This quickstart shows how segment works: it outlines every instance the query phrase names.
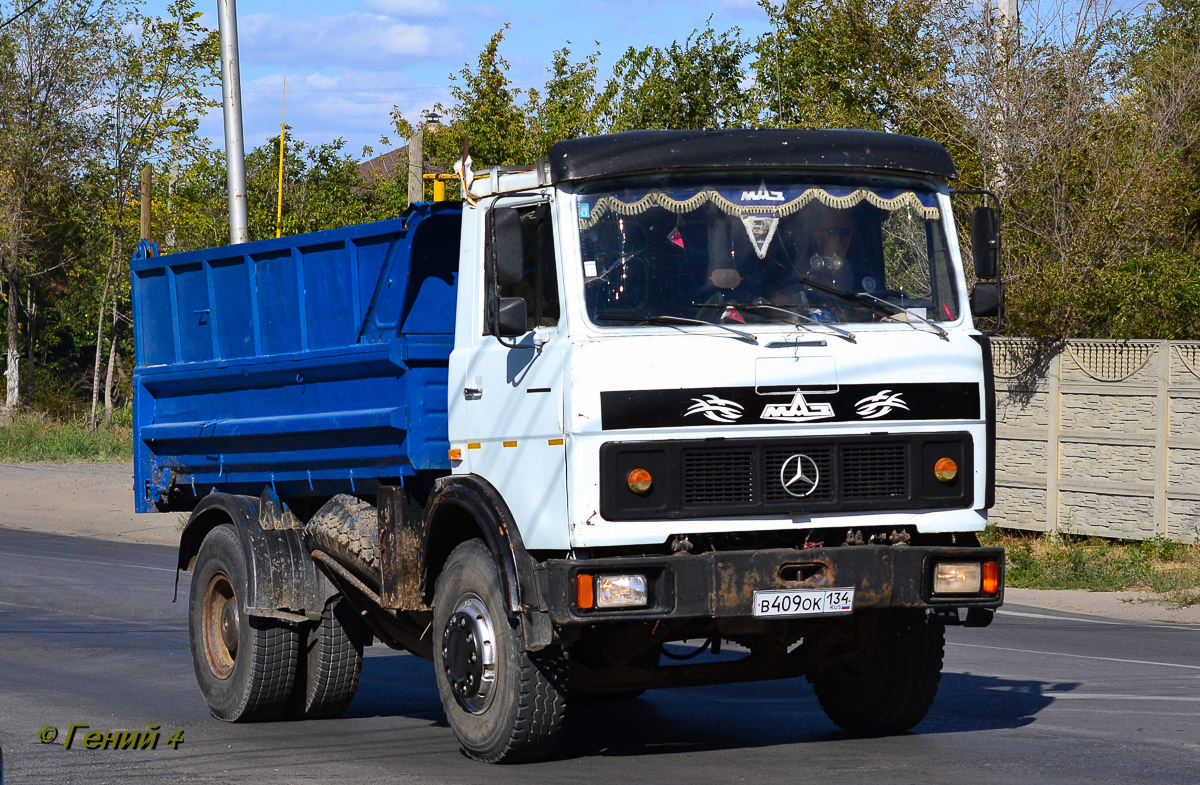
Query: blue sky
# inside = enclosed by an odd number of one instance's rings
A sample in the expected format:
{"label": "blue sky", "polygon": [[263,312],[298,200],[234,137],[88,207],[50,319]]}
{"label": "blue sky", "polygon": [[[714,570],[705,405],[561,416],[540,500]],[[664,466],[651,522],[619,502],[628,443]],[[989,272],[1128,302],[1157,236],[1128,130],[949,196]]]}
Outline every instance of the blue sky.
{"label": "blue sky", "polygon": [[[237,1],[247,149],[278,133],[283,77],[287,77],[287,121],[296,136],[312,143],[345,137],[349,154],[358,156],[365,144],[382,153],[379,137],[389,133],[391,108],[397,105],[410,120],[438,101],[449,104],[449,76],[475,60],[491,36],[506,23],[511,25],[501,52],[511,64],[510,78],[518,87],[540,86],[545,80],[552,52],[569,42],[575,60],[600,42],[602,78],[628,46],[667,45],[703,26],[710,15],[717,31],[737,25],[751,36],[767,30],[765,14],[753,0],[691,0],[572,2],[539,2],[535,0],[494,0],[476,3],[451,0],[351,0],[344,2],[241,0]],[[201,132],[223,148],[220,108],[202,120]],[[196,0],[208,26],[216,27],[217,0]],[[147,0],[146,13],[163,13],[167,0]]]}

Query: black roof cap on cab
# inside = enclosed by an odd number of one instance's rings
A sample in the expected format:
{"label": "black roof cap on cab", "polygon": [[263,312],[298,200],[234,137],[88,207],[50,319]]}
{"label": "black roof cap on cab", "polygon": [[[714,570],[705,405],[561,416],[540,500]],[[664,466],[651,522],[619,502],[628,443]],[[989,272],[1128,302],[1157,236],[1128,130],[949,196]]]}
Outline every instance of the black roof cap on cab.
{"label": "black roof cap on cab", "polygon": [[549,150],[551,178],[554,183],[629,174],[709,170],[784,169],[864,170],[915,173],[956,180],[957,172],[950,155],[940,143],[922,138],[862,130],[770,129],[684,130],[680,131],[645,130],[567,140],[556,143]]}

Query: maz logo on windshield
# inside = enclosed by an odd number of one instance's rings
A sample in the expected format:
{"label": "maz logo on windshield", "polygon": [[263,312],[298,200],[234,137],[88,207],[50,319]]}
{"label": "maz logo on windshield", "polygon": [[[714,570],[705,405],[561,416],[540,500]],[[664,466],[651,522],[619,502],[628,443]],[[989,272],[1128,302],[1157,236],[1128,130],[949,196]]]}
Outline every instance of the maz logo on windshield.
{"label": "maz logo on windshield", "polygon": [[743,191],[741,197],[742,201],[763,202],[783,202],[785,198],[782,191],[771,191],[767,189],[764,180],[757,191]]}
{"label": "maz logo on windshield", "polygon": [[716,422],[725,423],[735,422],[743,416],[743,406],[733,401],[726,400],[712,394],[708,394],[700,397],[691,399],[694,403],[685,413],[684,417],[696,414],[701,414],[708,419]]}
{"label": "maz logo on windshield", "polygon": [[909,407],[903,400],[900,393],[894,393],[890,390],[884,390],[860,400],[855,404],[857,414],[864,419],[874,419],[883,417],[898,409],[908,411]]}
{"label": "maz logo on windshield", "polygon": [[832,404],[826,402],[814,403],[807,402],[802,392],[796,392],[790,404],[775,404],[767,405],[759,417],[764,420],[772,420],[788,422],[806,422],[830,418],[835,416]]}

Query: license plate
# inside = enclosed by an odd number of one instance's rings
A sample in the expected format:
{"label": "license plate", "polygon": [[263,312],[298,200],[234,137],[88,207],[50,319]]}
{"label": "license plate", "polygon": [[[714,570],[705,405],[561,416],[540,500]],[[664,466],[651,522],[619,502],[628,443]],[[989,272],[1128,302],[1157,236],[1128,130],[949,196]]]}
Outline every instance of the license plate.
{"label": "license plate", "polygon": [[834,588],[814,590],[765,590],[755,591],[753,597],[753,613],[754,617],[824,615],[831,614],[850,614],[853,610],[854,588]]}

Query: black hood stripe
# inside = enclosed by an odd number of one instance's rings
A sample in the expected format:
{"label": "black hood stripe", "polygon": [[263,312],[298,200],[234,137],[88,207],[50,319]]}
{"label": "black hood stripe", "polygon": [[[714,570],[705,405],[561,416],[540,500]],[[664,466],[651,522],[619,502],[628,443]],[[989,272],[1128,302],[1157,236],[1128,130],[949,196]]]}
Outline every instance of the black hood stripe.
{"label": "black hood stripe", "polygon": [[909,384],[868,384],[844,385],[828,390],[771,392],[764,394],[753,387],[704,388],[663,390],[609,391],[600,393],[603,430],[695,427],[842,422],[957,420],[983,420],[978,383],[914,383]]}

